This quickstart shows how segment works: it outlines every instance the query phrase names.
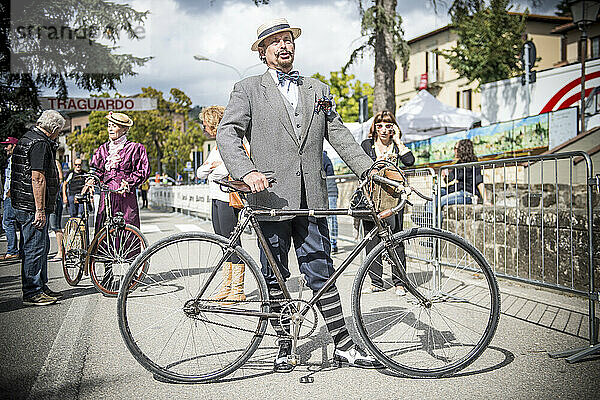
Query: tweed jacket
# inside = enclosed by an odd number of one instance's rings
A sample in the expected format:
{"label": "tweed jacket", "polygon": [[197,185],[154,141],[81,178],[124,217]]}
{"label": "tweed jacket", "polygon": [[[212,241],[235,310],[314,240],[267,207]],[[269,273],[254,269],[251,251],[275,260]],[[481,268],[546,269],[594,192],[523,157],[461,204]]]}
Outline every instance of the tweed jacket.
{"label": "tweed jacket", "polygon": [[[249,204],[278,209],[299,209],[301,199],[301,177],[304,177],[307,204],[309,209],[326,209],[328,205],[326,174],[322,166],[323,140],[327,140],[355,174],[359,176],[373,164],[372,159],[361,149],[334,109],[328,115],[323,111],[315,112],[315,103],[322,98],[330,95],[329,87],[316,79],[303,77],[299,86],[299,104],[294,112],[299,113],[297,126],[293,126],[289,111],[290,106],[281,94],[268,70],[262,75],[249,77],[235,84],[223,117],[217,131],[217,144],[226,167],[234,178],[241,178],[253,171],[272,171],[277,182],[272,187],[248,197]],[[242,143],[244,137],[248,139],[250,156],[246,155]]]}

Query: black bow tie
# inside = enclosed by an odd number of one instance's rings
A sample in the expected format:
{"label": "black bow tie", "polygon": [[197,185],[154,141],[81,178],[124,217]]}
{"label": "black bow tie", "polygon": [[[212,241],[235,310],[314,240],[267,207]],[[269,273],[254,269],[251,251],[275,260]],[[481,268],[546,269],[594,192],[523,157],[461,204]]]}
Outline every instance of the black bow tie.
{"label": "black bow tie", "polygon": [[282,86],[284,85],[286,80],[288,80],[293,83],[298,84],[300,77],[299,72],[297,71],[292,71],[286,74],[286,73],[280,71],[276,71],[277,73],[278,80],[278,84]]}

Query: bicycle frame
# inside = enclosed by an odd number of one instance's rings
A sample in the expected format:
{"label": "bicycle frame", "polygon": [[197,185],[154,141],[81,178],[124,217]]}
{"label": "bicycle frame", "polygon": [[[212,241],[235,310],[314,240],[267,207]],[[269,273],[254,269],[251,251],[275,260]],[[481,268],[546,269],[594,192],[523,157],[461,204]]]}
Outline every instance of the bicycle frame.
{"label": "bicycle frame", "polygon": [[[266,216],[272,217],[285,216],[307,216],[324,217],[332,215],[350,215],[360,217],[369,217],[375,221],[375,227],[367,233],[325,283],[322,288],[316,292],[299,313],[304,316],[318,301],[375,236],[379,235],[386,244],[388,254],[397,265],[403,265],[396,253],[390,249],[392,242],[392,233],[388,225],[372,210],[326,209],[309,210],[305,209],[285,210],[254,210],[249,206],[245,206],[240,215],[248,214],[237,225],[229,239],[229,244],[216,265],[219,266],[229,258],[234,253],[236,244],[247,226],[251,224],[257,235],[260,247],[264,251],[269,264],[273,271],[286,300],[292,300],[292,296],[288,290],[283,277],[259,224],[257,217]],[[229,307],[225,307],[218,310],[211,308],[211,312],[219,312],[229,314],[248,315],[271,318],[276,318],[279,314],[244,310],[239,310]],[[422,295],[406,277],[404,269],[399,267],[401,273],[400,277],[407,291],[413,295],[426,307],[431,307],[431,302]],[[220,268],[215,268],[210,275],[194,300],[199,301]]]}
{"label": "bicycle frame", "polygon": [[[97,239],[100,232],[102,228],[106,228],[107,240],[108,245],[110,246],[110,234],[111,236],[110,227],[112,226],[114,217],[112,211],[112,205],[110,197],[110,189],[104,190],[101,188],[100,190],[104,199],[104,204],[105,220],[101,229],[94,232],[94,236],[90,242],[86,244],[86,249],[89,250],[91,246]],[[87,235],[89,230],[88,223],[88,219],[87,202],[84,203],[85,221],[86,233]],[[88,250],[86,256],[85,271],[86,275],[89,274],[89,252]]]}

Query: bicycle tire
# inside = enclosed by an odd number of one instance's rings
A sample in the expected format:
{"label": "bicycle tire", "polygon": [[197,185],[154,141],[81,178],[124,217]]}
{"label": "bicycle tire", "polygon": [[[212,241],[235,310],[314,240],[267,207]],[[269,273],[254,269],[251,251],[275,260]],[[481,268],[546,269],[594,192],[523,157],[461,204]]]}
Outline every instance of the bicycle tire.
{"label": "bicycle tire", "polygon": [[[116,297],[118,293],[122,278],[137,256],[148,247],[147,239],[137,227],[128,224],[121,228],[112,228],[109,232],[106,227],[102,228],[99,233],[95,236],[86,258],[86,270],[90,273],[91,280],[96,289],[105,295],[111,297]],[[146,274],[148,267],[146,264],[139,274]],[[107,231],[112,235],[111,243],[107,240]],[[117,268],[119,269],[118,273],[114,273]]]}
{"label": "bicycle tire", "polygon": [[[395,294],[394,285],[402,281],[391,274],[383,279],[385,286],[383,291],[373,291],[368,287],[373,276],[378,283],[379,268],[393,259],[381,242],[368,254],[358,272],[353,285],[352,310],[356,327],[366,346],[381,363],[393,372],[410,377],[441,377],[454,374],[474,362],[488,346],[497,328],[500,311],[500,296],[496,279],[488,263],[478,250],[462,238],[449,232],[430,228],[413,228],[393,235],[392,246],[396,254],[401,254],[400,244],[404,244],[406,277],[432,304],[428,308],[409,292],[403,296]],[[389,284],[393,290],[385,290]]]}
{"label": "bicycle tire", "polygon": [[[199,293],[201,285],[207,285],[206,299],[214,294],[222,283],[221,265],[216,265],[230,241],[218,235],[202,232],[191,232],[173,235],[155,243],[139,255],[126,275],[117,300],[117,308],[119,328],[126,346],[134,357],[145,369],[167,381],[187,383],[203,383],[218,380],[234,372],[248,360],[258,347],[267,327],[267,319],[263,317],[212,313],[206,309],[195,317],[186,314],[183,307]],[[239,309],[267,312],[269,308],[266,283],[256,262],[238,245],[234,251],[240,263],[245,265],[244,280],[244,291],[250,301],[234,303],[227,306]],[[134,289],[127,289],[132,281],[141,274],[137,271],[142,263],[152,263],[152,275],[145,275]],[[209,282],[210,276],[214,269],[218,269]],[[212,303],[201,300],[201,304]]]}
{"label": "bicycle tire", "polygon": [[81,229],[83,225],[81,218],[74,217],[68,220],[65,226],[63,240],[62,264],[63,274],[67,283],[71,286],[76,286],[80,281],[83,273],[85,261],[83,255],[86,249],[86,245],[85,230]]}

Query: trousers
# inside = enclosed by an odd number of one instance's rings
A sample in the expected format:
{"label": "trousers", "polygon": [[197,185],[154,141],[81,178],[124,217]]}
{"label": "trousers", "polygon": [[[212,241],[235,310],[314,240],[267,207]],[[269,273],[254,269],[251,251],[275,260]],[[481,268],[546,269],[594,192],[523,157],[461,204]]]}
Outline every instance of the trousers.
{"label": "trousers", "polygon": [[17,237],[16,233],[17,225],[15,218],[15,211],[11,204],[11,198],[7,197],[4,201],[3,217],[2,221],[2,225],[5,231],[7,240],[7,250],[6,254],[13,255],[18,254],[17,241]]}
{"label": "trousers", "polygon": [[[292,219],[281,221],[260,221],[259,225],[268,242],[271,251],[285,280],[290,277],[288,253],[293,240],[300,271],[305,276],[308,287],[315,291],[319,290],[334,272],[327,222],[327,218],[321,218],[302,216],[297,216]],[[260,256],[263,274],[269,287],[277,286],[275,275],[268,263],[265,254],[261,247]]]}
{"label": "trousers", "polygon": [[32,225],[35,217],[35,212],[31,212],[15,209],[15,217],[21,233],[20,248],[23,298],[29,298],[41,292],[48,281],[48,254],[50,247],[50,242],[48,234],[48,224],[46,223],[43,228],[37,229]]}

